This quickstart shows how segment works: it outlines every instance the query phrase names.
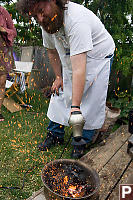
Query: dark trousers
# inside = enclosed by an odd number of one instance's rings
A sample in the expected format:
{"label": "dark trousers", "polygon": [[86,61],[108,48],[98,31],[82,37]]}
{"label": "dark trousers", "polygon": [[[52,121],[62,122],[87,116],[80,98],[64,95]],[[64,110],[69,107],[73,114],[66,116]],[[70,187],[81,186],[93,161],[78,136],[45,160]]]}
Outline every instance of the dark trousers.
{"label": "dark trousers", "polygon": [[[53,134],[53,136],[60,138],[63,138],[65,133],[64,128],[64,126],[59,124],[52,121],[50,121],[47,129],[49,131]],[[83,129],[83,134],[82,132],[83,136],[83,137],[87,144],[88,143],[92,141],[92,139],[93,135],[95,134],[95,130],[87,130]]]}

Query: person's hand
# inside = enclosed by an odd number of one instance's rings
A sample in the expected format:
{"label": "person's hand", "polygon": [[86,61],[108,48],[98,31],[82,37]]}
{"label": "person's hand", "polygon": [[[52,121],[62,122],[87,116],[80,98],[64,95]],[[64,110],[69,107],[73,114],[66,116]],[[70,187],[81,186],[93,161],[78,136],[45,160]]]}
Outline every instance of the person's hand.
{"label": "person's hand", "polygon": [[0,25],[0,32],[4,32],[5,34],[6,30],[2,27]]}
{"label": "person's hand", "polygon": [[59,97],[59,88],[61,87],[62,92],[63,90],[63,81],[62,77],[57,76],[54,82],[53,83],[52,87],[51,88],[52,93],[56,93]]}

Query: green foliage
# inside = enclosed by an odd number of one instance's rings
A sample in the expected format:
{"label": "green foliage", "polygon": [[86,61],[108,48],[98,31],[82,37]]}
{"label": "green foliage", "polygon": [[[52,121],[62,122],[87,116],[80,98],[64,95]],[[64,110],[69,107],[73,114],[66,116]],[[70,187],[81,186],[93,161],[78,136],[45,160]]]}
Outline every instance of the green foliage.
{"label": "green foliage", "polygon": [[[133,29],[132,22],[133,4],[133,0],[127,0],[125,1],[121,0],[117,1],[111,0],[106,0],[102,1],[94,1],[90,7],[93,11],[98,13],[101,20],[104,24],[106,28],[110,33],[114,39],[116,45],[115,60],[114,58],[113,68],[116,68],[114,69],[123,73],[123,75],[127,76],[132,73],[131,67],[132,65],[133,44]],[[130,20],[128,20],[127,16],[129,16],[130,14]],[[97,10],[94,9],[97,7],[99,7]],[[97,4],[97,6],[94,6],[94,4]],[[100,2],[98,6],[98,2]]]}
{"label": "green foliage", "polygon": [[117,94],[117,99],[115,98],[110,99],[110,101],[114,107],[116,107],[121,109],[121,113],[119,118],[121,118],[121,120],[122,120],[126,123],[128,123],[128,119],[129,111],[133,109],[133,97],[131,96],[132,95],[126,92],[128,91],[124,91]]}

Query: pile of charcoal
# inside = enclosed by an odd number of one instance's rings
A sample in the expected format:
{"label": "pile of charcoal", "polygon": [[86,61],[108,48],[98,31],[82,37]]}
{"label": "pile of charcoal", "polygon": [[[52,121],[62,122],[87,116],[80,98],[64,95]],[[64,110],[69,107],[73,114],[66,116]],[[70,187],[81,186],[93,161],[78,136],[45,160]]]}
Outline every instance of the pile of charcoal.
{"label": "pile of charcoal", "polygon": [[54,192],[57,193],[62,196],[74,198],[79,198],[84,197],[87,195],[88,195],[93,192],[95,188],[93,183],[92,178],[87,170],[80,166],[78,166],[74,163],[57,163],[54,165],[52,165],[46,168],[45,173],[43,171],[43,180],[46,185]]}

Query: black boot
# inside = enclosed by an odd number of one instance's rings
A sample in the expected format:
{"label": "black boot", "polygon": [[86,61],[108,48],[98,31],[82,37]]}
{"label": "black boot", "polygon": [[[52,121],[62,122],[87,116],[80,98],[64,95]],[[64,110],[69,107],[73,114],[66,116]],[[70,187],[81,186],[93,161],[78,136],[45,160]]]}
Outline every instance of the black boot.
{"label": "black boot", "polygon": [[72,149],[71,157],[74,159],[78,159],[82,157],[84,155],[85,151],[85,145],[78,145],[80,146],[77,145],[75,146],[73,146],[73,151]]}
{"label": "black boot", "polygon": [[48,132],[47,135],[46,139],[45,139],[43,143],[42,141],[42,143],[38,145],[39,150],[42,151],[46,151],[51,148],[51,147],[56,145],[57,144],[63,144],[64,142],[64,138],[59,138],[54,136],[52,133]]}

